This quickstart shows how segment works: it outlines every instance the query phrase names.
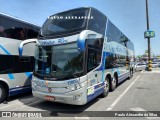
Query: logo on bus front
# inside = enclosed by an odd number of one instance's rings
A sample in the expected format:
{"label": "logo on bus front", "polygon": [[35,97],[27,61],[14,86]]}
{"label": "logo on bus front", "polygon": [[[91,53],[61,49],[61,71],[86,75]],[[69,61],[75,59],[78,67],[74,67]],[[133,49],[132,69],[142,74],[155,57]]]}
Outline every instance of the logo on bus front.
{"label": "logo on bus front", "polygon": [[66,42],[68,41],[63,38],[59,38],[58,41],[59,44],[68,43]]}
{"label": "logo on bus front", "polygon": [[48,81],[42,81],[41,86],[42,87],[48,87]]}
{"label": "logo on bus front", "polygon": [[77,80],[71,80],[67,82],[69,86],[70,85],[71,85],[79,83],[79,81]]}
{"label": "logo on bus front", "polygon": [[50,92],[52,92],[52,88],[49,87],[48,90]]}
{"label": "logo on bus front", "polygon": [[69,41],[63,38],[58,38],[60,39],[50,40],[46,40],[41,42],[41,45],[47,45],[45,46],[49,45],[62,44],[67,43]]}

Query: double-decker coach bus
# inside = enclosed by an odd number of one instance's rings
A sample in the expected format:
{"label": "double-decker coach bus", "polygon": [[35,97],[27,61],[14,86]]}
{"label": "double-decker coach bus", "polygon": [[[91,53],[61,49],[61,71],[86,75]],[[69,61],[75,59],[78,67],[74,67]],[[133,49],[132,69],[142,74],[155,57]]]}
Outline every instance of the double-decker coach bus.
{"label": "double-decker coach bus", "polygon": [[39,26],[33,24],[9,15],[2,13],[0,13],[0,102],[3,102],[8,96],[12,96],[18,94],[22,92],[25,92],[29,90],[31,91],[31,75],[33,70],[34,64],[34,54],[33,52],[36,46],[32,43],[25,46],[27,50],[24,52],[24,56],[20,58],[19,59],[19,54],[18,49],[19,45],[23,40],[37,38],[40,28]]}
{"label": "double-decker coach bus", "polygon": [[[35,59],[35,66],[33,74],[32,83],[32,92],[34,96],[43,99],[51,101],[77,105],[81,105],[85,104],[100,95],[107,96],[109,91],[114,91],[118,83],[127,78],[132,76],[133,72],[133,68],[130,64],[134,57],[134,47],[132,42],[114,25],[111,22],[106,16],[99,11],[94,8],[88,7],[86,8],[79,8],[59,13],[51,16],[46,20],[41,29],[40,34],[36,42]],[[20,55],[22,55],[23,46],[28,42],[23,41],[20,46]]]}

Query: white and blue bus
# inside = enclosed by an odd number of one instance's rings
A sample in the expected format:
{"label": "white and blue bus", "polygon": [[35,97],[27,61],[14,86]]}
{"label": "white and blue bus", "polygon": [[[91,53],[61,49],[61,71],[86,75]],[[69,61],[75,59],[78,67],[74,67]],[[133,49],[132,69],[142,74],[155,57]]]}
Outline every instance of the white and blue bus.
{"label": "white and blue bus", "polygon": [[34,54],[33,52],[36,46],[32,43],[25,46],[27,50],[27,51],[24,52],[24,56],[20,58],[19,59],[19,54],[18,49],[19,45],[23,40],[37,38],[40,28],[39,26],[33,24],[17,18],[3,13],[0,13],[0,103],[4,101],[8,96],[12,96],[23,92],[31,91],[31,76],[33,71],[34,61]]}
{"label": "white and blue bus", "polygon": [[[106,16],[99,11],[94,8],[88,7],[86,8],[79,8],[59,13],[51,16],[46,20],[41,29],[39,37],[36,41],[35,60],[35,65],[33,73],[32,84],[32,90],[33,96],[46,100],[51,101],[77,105],[81,105],[85,104],[101,94],[104,97],[108,95],[109,90],[114,91],[118,83],[119,83],[125,79],[132,76],[133,72],[133,68],[130,64],[130,61],[133,61],[134,57],[134,46],[132,42],[114,25],[110,21]],[[21,56],[22,54],[23,46],[28,42],[23,41],[21,44],[19,50]]]}

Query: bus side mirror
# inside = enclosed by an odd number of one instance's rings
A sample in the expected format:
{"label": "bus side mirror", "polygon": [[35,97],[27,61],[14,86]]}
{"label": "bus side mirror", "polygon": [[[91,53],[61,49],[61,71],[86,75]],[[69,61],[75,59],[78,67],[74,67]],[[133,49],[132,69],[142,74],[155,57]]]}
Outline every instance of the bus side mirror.
{"label": "bus side mirror", "polygon": [[19,56],[22,57],[23,51],[23,44],[22,41],[18,49],[19,53]]}
{"label": "bus side mirror", "polygon": [[78,51],[80,52],[84,50],[85,46],[85,40],[78,40],[77,43]]}
{"label": "bus side mirror", "polygon": [[36,39],[30,39],[28,40],[22,41],[19,46],[18,50],[19,52],[19,56],[22,57],[23,51],[23,46],[29,43],[34,43],[38,40]]}

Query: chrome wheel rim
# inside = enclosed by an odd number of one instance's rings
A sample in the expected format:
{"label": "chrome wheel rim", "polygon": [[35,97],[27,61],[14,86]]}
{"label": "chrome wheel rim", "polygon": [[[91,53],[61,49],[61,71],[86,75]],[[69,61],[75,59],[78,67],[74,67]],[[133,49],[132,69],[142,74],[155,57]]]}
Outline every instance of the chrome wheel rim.
{"label": "chrome wheel rim", "polygon": [[105,80],[105,87],[104,88],[106,92],[109,90],[109,84],[107,80]]}
{"label": "chrome wheel rim", "polygon": [[112,82],[112,87],[115,88],[116,86],[116,80],[114,76]]}

